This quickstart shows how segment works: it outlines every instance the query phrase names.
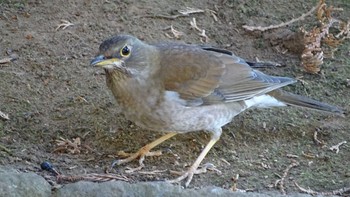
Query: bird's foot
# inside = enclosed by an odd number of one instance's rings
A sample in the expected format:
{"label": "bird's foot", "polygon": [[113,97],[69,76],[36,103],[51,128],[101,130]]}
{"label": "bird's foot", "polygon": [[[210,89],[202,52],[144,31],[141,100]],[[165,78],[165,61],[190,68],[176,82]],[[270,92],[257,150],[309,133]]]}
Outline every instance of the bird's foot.
{"label": "bird's foot", "polygon": [[128,158],[116,160],[112,163],[111,168],[112,168],[117,165],[119,165],[130,162],[138,158],[139,158],[139,167],[135,168],[130,168],[127,170],[129,173],[142,169],[144,166],[143,162],[146,156],[158,156],[162,155],[162,152],[160,151],[152,151],[154,152],[149,151],[149,149],[145,147],[142,147],[140,150],[135,153],[126,153],[123,151],[121,151],[117,154],[121,156],[127,157]]}
{"label": "bird's foot", "polygon": [[185,188],[186,186],[187,188],[192,180],[194,174],[200,174],[205,173],[209,170],[212,170],[218,172],[216,173],[221,173],[214,165],[210,163],[207,163],[205,164],[199,168],[197,168],[197,169],[192,166],[189,168],[189,170],[183,173],[174,171],[171,172],[174,174],[182,175],[175,179],[165,181],[171,183],[178,183],[187,178],[187,180],[185,184]]}
{"label": "bird's foot", "polygon": [[111,168],[112,168],[116,165],[120,165],[126,163],[127,163],[136,159],[139,158],[139,162],[140,166],[138,168],[130,169],[132,173],[133,172],[139,170],[144,166],[143,163],[144,160],[146,156],[158,156],[162,155],[162,152],[161,151],[157,151],[151,152],[150,150],[164,141],[176,135],[178,133],[172,132],[163,136],[148,144],[144,146],[135,153],[129,154],[122,151],[123,152],[119,152],[125,157],[127,157],[128,158],[117,160],[116,160],[112,163]]}

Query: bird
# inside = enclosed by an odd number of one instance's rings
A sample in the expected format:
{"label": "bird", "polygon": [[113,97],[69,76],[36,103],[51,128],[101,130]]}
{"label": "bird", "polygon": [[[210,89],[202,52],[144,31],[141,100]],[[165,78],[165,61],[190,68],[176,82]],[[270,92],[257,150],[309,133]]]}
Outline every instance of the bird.
{"label": "bird", "polygon": [[188,187],[205,156],[220,138],[223,126],[231,122],[235,116],[250,108],[263,108],[287,106],[296,106],[338,114],[344,113],[341,108],[306,97],[282,90],[281,88],[297,81],[293,78],[277,76],[271,76],[253,68],[254,64],[236,56],[233,52],[223,49],[199,45],[166,41],[149,44],[131,35],[121,34],[110,37],[101,43],[98,53],[90,63],[91,66],[104,68],[106,76],[106,84],[114,96],[126,119],[130,120],[140,127],[148,130],[165,133],[163,136],[144,146],[127,158],[114,161],[112,165],[120,165],[138,159],[141,166],[145,157],[149,154],[151,149],[173,136],[190,132],[203,131],[210,133],[210,140],[190,167],[177,177],[166,182],[175,183],[180,183],[185,180],[185,186]]}

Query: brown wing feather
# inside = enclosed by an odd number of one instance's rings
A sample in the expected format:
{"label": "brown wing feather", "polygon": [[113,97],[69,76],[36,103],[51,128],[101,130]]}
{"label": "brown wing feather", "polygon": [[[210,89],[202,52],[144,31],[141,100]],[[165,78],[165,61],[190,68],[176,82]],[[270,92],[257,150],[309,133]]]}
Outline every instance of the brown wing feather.
{"label": "brown wing feather", "polygon": [[259,71],[253,69],[242,59],[232,54],[223,53],[217,50],[213,50],[203,49],[199,47],[188,45],[163,44],[158,46],[161,58],[160,63],[161,64],[160,75],[166,90],[174,91],[178,92],[181,98],[187,100],[195,100],[202,99],[203,103],[206,104],[221,102],[229,102],[245,100],[271,91],[294,82],[296,80],[285,77],[277,77],[266,75]]}
{"label": "brown wing feather", "polygon": [[225,70],[225,65],[218,59],[208,53],[204,52],[199,48],[188,45],[179,45],[173,46],[164,45],[158,46],[162,57],[160,61],[161,66],[160,75],[167,91],[168,90],[179,92],[181,99],[192,100],[205,97],[211,94],[215,88],[219,87],[220,80]]}
{"label": "brown wing feather", "polygon": [[273,90],[287,85],[295,82],[295,80],[291,78],[285,77],[270,76],[263,73],[259,71],[253,69],[242,59],[234,55],[228,56],[230,55],[219,53],[215,53],[215,56],[221,60],[224,63],[226,70],[225,74],[222,77],[221,82],[216,90],[217,94],[221,94],[226,102],[230,102],[244,100],[251,98],[255,96],[264,94]]}

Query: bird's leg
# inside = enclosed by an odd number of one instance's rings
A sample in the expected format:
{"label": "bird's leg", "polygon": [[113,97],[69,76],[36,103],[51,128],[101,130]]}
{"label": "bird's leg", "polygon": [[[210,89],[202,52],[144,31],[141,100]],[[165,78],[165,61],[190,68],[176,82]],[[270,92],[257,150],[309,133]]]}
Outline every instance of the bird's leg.
{"label": "bird's leg", "polygon": [[[166,140],[176,135],[178,133],[172,132],[165,135],[146,145],[141,148],[135,153],[131,154],[128,158],[117,160],[113,162],[111,168],[112,168],[116,165],[120,165],[126,163],[127,163],[136,159],[139,158],[139,163],[141,168],[142,167],[145,156],[152,156],[157,155],[153,153],[155,152],[150,152],[151,149],[160,144]],[[159,154],[160,153],[156,154],[159,155]]]}
{"label": "bird's leg", "polygon": [[212,134],[211,139],[206,146],[202,151],[196,160],[189,169],[185,172],[179,177],[175,179],[171,180],[167,180],[167,182],[172,183],[177,183],[187,178],[185,185],[187,188],[192,179],[194,174],[198,174],[196,173],[199,172],[198,168],[200,164],[210,150],[213,146],[219,139],[222,132],[221,128],[218,129],[216,129]]}

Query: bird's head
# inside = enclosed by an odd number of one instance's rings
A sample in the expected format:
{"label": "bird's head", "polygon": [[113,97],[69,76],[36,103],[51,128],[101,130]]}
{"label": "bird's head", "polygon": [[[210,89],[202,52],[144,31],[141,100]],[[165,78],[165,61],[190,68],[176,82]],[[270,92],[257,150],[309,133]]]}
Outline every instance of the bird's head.
{"label": "bird's head", "polygon": [[114,71],[118,71],[118,73],[123,74],[130,77],[135,76],[145,75],[149,75],[151,70],[151,66],[150,62],[155,62],[150,58],[154,58],[157,55],[153,52],[156,50],[152,46],[144,43],[138,39],[134,37],[127,35],[119,35],[113,37],[106,40],[100,45],[99,50],[99,54],[91,61],[90,65],[104,68],[107,72]]}

